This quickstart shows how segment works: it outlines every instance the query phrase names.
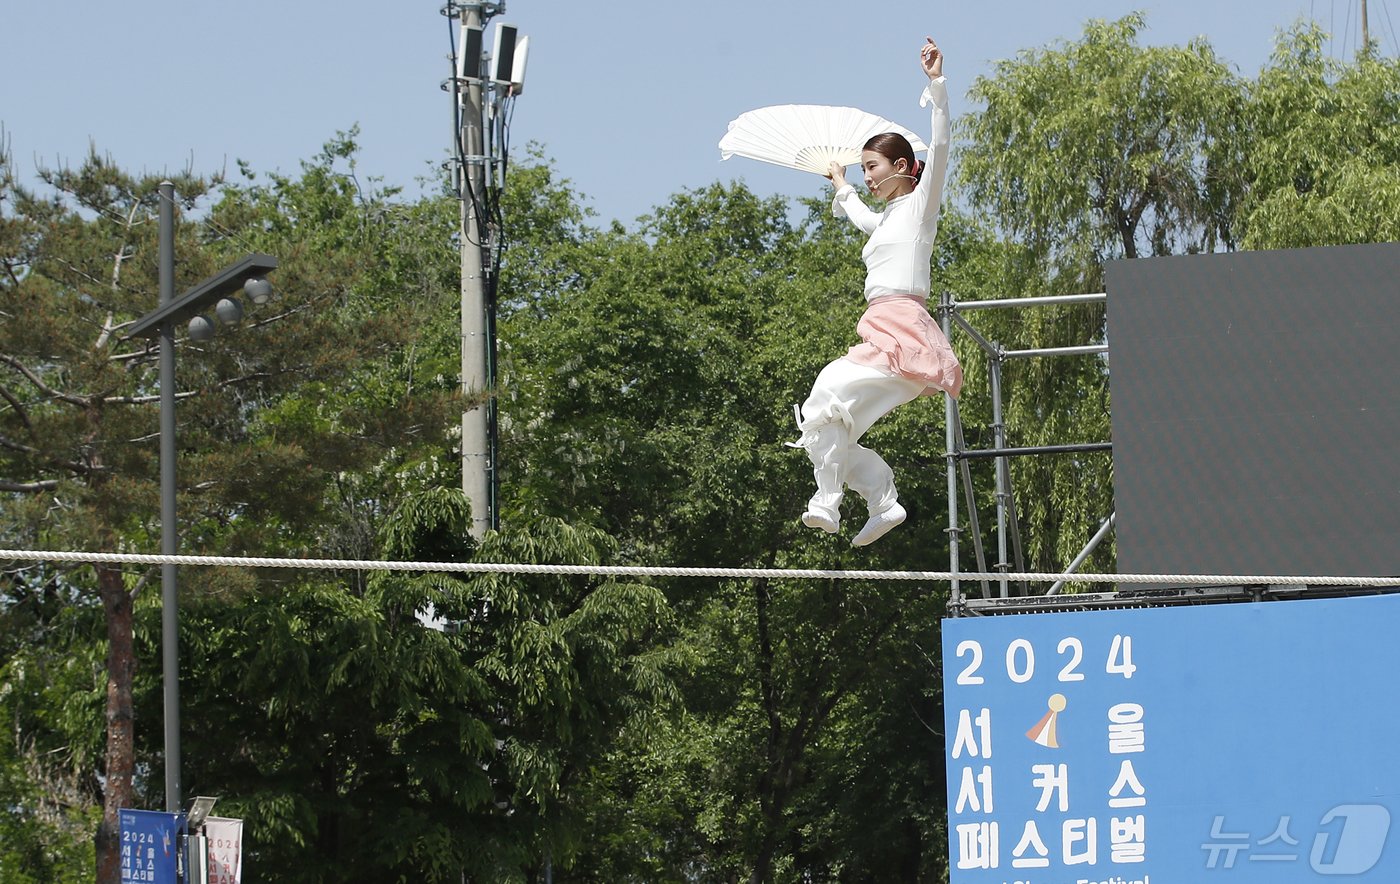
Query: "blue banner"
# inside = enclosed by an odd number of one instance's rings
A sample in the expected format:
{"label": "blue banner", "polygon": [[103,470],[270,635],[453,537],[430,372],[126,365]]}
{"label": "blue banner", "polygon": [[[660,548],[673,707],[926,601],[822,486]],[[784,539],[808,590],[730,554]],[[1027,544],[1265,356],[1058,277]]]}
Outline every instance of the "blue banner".
{"label": "blue banner", "polygon": [[951,882],[955,884],[1114,884],[1190,882],[1248,884],[1329,880],[1400,882],[1400,854],[1388,834],[1400,807],[1400,706],[1391,699],[1400,665],[1400,594],[1357,598],[963,618],[942,622]]}
{"label": "blue banner", "polygon": [[139,810],[121,809],[119,813],[121,860],[121,881],[145,884],[177,884],[177,857],[184,818],[182,814]]}

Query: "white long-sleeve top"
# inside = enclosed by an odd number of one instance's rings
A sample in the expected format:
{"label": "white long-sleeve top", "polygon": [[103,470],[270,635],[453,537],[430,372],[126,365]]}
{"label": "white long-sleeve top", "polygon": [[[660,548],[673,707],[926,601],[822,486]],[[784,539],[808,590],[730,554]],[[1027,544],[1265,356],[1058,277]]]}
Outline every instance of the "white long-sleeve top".
{"label": "white long-sleeve top", "polygon": [[861,253],[867,268],[865,295],[867,301],[892,294],[914,294],[928,298],[931,282],[931,256],[937,229],[950,143],[950,121],[945,77],[931,79],[921,98],[920,107],[932,104],[932,136],[925,168],[912,192],[889,201],[881,212],[874,212],[865,205],[851,184],[841,188],[833,196],[833,212],[838,217],[848,217],[856,226],[871,235]]}

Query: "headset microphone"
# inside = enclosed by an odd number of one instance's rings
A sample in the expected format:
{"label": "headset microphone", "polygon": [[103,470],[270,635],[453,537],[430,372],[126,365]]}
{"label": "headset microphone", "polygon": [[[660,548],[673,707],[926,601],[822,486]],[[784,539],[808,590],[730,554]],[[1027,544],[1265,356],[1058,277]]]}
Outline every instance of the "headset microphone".
{"label": "headset microphone", "polygon": [[914,176],[902,173],[895,173],[884,178],[874,184],[870,189],[873,191],[877,189],[885,183],[886,181],[897,178],[906,178],[913,181],[919,180]]}

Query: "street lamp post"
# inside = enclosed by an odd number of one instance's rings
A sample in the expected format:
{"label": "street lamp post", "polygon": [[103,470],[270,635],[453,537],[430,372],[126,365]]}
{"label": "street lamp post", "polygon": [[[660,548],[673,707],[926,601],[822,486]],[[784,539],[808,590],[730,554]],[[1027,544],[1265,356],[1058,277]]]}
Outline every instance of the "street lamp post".
{"label": "street lamp post", "polygon": [[[255,303],[264,303],[271,295],[271,289],[263,277],[278,266],[277,258],[263,254],[250,254],[193,287],[177,300],[174,296],[174,185],[167,180],[159,185],[159,249],[158,253],[159,307],[138,320],[128,333],[127,339],[159,335],[160,437],[161,535],[160,553],[171,557],[179,552],[176,517],[175,323],[189,320],[191,337],[201,339],[212,335],[214,326],[200,314],[211,304],[220,302],[220,318],[242,310],[224,307],[221,300],[242,288]],[[162,563],[162,650],[166,810],[173,813],[181,812],[177,576],[175,564]]]}
{"label": "street lamp post", "polygon": [[[181,799],[179,711],[177,576],[175,563],[166,562],[161,565],[162,604],[162,646],[166,805],[167,812],[179,812]],[[174,556],[178,550],[176,498],[175,344],[173,320],[166,318],[160,325],[159,375],[160,397],[159,435],[160,439],[159,467],[161,494],[161,555]],[[159,184],[159,250],[158,254],[159,308],[167,308],[174,300],[174,184],[166,181]]]}

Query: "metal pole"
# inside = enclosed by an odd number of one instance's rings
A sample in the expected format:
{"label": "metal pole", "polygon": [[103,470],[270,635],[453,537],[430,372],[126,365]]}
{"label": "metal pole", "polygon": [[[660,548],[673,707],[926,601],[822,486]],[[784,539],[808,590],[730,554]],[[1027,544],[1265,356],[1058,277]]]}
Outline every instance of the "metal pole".
{"label": "metal pole", "polygon": [[[162,589],[162,640],[166,809],[177,814],[181,807],[179,700],[177,578],[176,565],[168,563],[161,565]],[[176,449],[174,324],[167,319],[161,326],[159,361],[160,408],[159,424],[160,446],[159,466],[161,493],[161,554],[178,555],[176,512]],[[160,306],[164,307],[174,301],[174,184],[166,180],[158,186],[159,204],[159,234],[158,269]]]}
{"label": "metal pole", "polygon": [[[461,273],[461,379],[464,396],[479,395],[488,388],[486,300],[483,272],[484,225],[479,224],[485,188],[483,122],[483,87],[480,79],[466,83],[461,136],[463,156],[462,174],[466,187],[462,202]],[[490,462],[487,406],[479,405],[464,413],[462,420],[462,486],[471,506],[471,535],[477,539],[483,537],[491,524],[490,487]],[[462,25],[480,29],[483,23],[480,4],[466,4],[460,12]],[[482,60],[467,58],[464,69],[470,76],[480,77]]]}
{"label": "metal pole", "polygon": [[967,449],[960,451],[959,456],[963,461],[979,459],[1024,456],[1030,455],[1097,452],[1112,450],[1112,442],[1097,442],[1095,443],[1078,443],[1059,445],[1013,447],[971,450]]}
{"label": "metal pole", "polygon": [[978,300],[958,302],[957,309],[964,311],[987,309],[1018,308],[1029,306],[1062,305],[1067,304],[1101,302],[1106,301],[1106,292],[1056,296],[1044,296],[978,301]]}
{"label": "metal pole", "polygon": [[998,352],[998,348],[989,341],[982,335],[970,324],[966,318],[954,312],[953,319],[963,331],[969,335],[989,357],[995,357]]}
{"label": "metal pole", "polygon": [[[1005,477],[1006,463],[1004,458],[999,457],[994,461],[998,556],[995,568],[1002,576],[999,581],[999,596],[1006,599],[1009,595],[1006,575],[1009,565],[1007,560],[1006,505],[1008,493]],[[993,415],[994,443],[999,450],[1005,447],[1005,431],[1003,420],[1001,376],[1002,359],[999,346],[998,351],[989,362]]]}
{"label": "metal pole", "polygon": [[[1115,525],[1116,512],[1110,514],[1103,522],[1095,534],[1076,558],[1069,564],[1064,573],[1071,574],[1077,572],[1078,568],[1084,563]],[[1053,584],[1045,595],[1056,595],[1069,580],[1060,580]]]}
{"label": "metal pole", "polygon": [[[955,436],[965,502],[968,510],[969,530],[972,540],[977,570],[984,574],[988,572],[976,503],[975,490],[969,464],[965,458],[966,442],[959,407],[954,400],[952,412],[955,419]],[[989,582],[983,577],[980,582],[982,598],[990,598]]]}
{"label": "metal pole", "polygon": [[[950,610],[954,616],[962,616],[962,595],[958,573],[959,566],[958,557],[957,452],[955,431],[956,405],[950,394],[945,393],[945,433],[949,523],[948,528],[950,565],[949,569],[952,575],[950,583]],[[946,339],[951,335],[951,295],[946,291],[941,295],[939,311],[942,328]]]}
{"label": "metal pole", "polygon": [[1002,357],[1006,359],[1025,358],[1043,356],[1093,355],[1108,352],[1108,344],[1050,348],[1003,351]]}

